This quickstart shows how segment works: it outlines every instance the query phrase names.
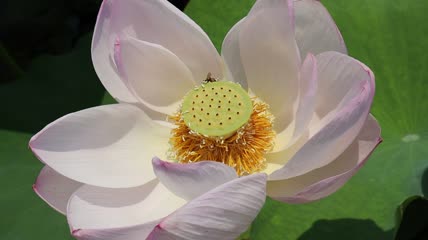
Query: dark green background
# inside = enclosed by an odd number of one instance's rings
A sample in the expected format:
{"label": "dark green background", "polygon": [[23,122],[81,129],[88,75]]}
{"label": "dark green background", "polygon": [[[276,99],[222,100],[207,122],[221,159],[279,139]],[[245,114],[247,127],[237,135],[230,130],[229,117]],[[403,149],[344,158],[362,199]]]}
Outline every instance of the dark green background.
{"label": "dark green background", "polygon": [[[331,196],[318,202],[302,205],[289,205],[269,200],[255,221],[251,230],[251,239],[319,240],[380,240],[393,239],[394,216],[396,207],[409,196],[428,194],[428,83],[428,2],[419,0],[349,0],[345,1],[323,0],[324,4],[329,10],[343,34],[350,55],[367,64],[376,75],[376,94],[372,111],[381,124],[384,141],[375,152],[364,168],[340,190]],[[48,123],[67,113],[97,105],[114,102],[103,89],[94,72],[90,58],[90,42],[91,36],[90,31],[77,39],[66,53],[51,55],[43,52],[28,63],[16,81],[0,81],[0,158],[0,239],[15,240],[42,240],[71,239],[65,218],[50,208],[34,194],[31,187],[42,166],[27,148],[29,138]],[[237,1],[225,0],[191,0],[185,11],[206,31],[218,48],[229,28],[248,12],[254,0]]]}

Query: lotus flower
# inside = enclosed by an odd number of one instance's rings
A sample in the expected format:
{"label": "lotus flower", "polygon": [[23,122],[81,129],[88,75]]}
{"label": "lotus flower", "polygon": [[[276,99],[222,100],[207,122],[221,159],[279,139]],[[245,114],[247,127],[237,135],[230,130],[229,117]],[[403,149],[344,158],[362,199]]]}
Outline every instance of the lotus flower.
{"label": "lotus flower", "polygon": [[381,141],[379,124],[369,113],[375,90],[374,75],[368,67],[348,55],[343,39],[333,20],[318,0],[258,0],[245,18],[238,22],[226,35],[220,56],[208,37],[196,23],[164,0],[104,0],[98,17],[92,44],[92,56],[95,69],[104,86],[119,103],[91,108],[65,116],[48,125],[30,140],[30,148],[45,165],[36,182],[34,189],[47,203],[67,216],[73,235],[80,239],[233,239],[248,226],[263,204],[265,194],[277,200],[292,203],[300,203],[318,200],[336,191],[361,168],[370,154]]}

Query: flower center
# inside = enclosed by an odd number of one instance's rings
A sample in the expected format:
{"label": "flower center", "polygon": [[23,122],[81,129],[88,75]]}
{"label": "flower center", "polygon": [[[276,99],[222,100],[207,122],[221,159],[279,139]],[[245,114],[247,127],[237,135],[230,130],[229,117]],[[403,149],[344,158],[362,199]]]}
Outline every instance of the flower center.
{"label": "flower center", "polygon": [[170,140],[171,148],[169,153],[171,159],[175,159],[182,163],[188,163],[208,160],[221,162],[235,168],[238,175],[244,175],[263,170],[266,166],[264,155],[273,148],[275,133],[273,129],[273,117],[269,110],[269,106],[255,97],[251,98],[248,94],[239,84],[227,81],[216,81],[210,77],[204,83],[188,92],[183,100],[181,109],[176,114],[170,118],[176,126],[172,131]]}

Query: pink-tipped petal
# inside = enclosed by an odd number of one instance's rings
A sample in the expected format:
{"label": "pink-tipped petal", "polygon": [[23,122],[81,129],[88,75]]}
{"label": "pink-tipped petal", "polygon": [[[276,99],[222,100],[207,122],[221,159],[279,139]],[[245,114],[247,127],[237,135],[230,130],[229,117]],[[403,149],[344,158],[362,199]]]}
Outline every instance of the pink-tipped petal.
{"label": "pink-tipped petal", "polygon": [[318,87],[316,101],[315,112],[321,119],[330,113],[336,111],[345,97],[349,92],[351,88],[360,82],[366,81],[368,75],[372,95],[374,95],[375,86],[373,73],[369,68],[357,60],[346,55],[336,52],[326,52],[316,56],[318,64]]}
{"label": "pink-tipped petal", "polygon": [[[332,52],[325,54],[333,56],[327,64],[325,64],[325,58],[317,56],[319,71],[319,87],[321,87],[323,82],[331,81],[330,90],[329,95],[325,95],[317,99],[317,105],[323,104],[340,99],[332,110],[315,126],[310,126],[310,131],[313,132],[309,139],[287,163],[287,151],[275,153],[274,158],[280,158],[282,153],[284,155],[283,160],[286,165],[269,176],[271,180],[278,180],[287,179],[301,175],[328,164],[339,156],[353,141],[360,131],[369,113],[374,94],[374,75],[368,68],[356,60],[339,53]],[[348,87],[345,92],[346,83]],[[268,155],[268,160],[272,157]],[[275,159],[271,161],[279,161]]]}
{"label": "pink-tipped petal", "polygon": [[269,196],[277,200],[292,203],[303,203],[317,200],[327,196],[335,192],[347,182],[364,164],[370,155],[381,141],[380,132],[380,128],[373,116],[369,115],[364,125],[362,130],[354,141],[339,157],[329,164],[323,167],[310,172],[301,176],[285,180],[273,181],[268,181],[267,190]]}
{"label": "pink-tipped petal", "polygon": [[341,34],[334,21],[326,9],[319,0],[299,0],[294,2],[295,22],[295,30],[296,40],[299,47],[301,56],[306,56],[306,54],[310,52],[316,55],[328,51],[335,51],[347,54],[347,50]]}
{"label": "pink-tipped petal", "polygon": [[66,211],[67,204],[70,197],[77,189],[83,185],[83,184],[70,179],[63,176],[59,174],[49,167],[45,166],[41,171],[38,176],[33,188],[37,195],[41,198],[50,206],[57,211],[65,215]]}
{"label": "pink-tipped petal", "polygon": [[97,186],[116,188],[139,186],[155,178],[150,161],[155,155],[165,154],[168,148],[168,141],[170,129],[154,122],[140,109],[134,106],[126,104],[116,104],[96,107],[69,114],[51,123],[33,137],[29,144],[31,149],[41,161],[60,174],[76,181]]}
{"label": "pink-tipped petal", "polygon": [[265,199],[266,174],[254,174],[252,175],[239,178],[224,184],[198,197],[161,221],[149,236],[147,240],[165,240],[169,239],[180,240],[198,240],[202,239],[209,240],[215,240],[219,239],[230,240],[236,239],[240,234],[246,230],[257,215],[264,203]]}
{"label": "pink-tipped petal", "polygon": [[191,71],[194,79],[199,82],[205,79],[208,72],[212,73],[214,77],[222,78],[222,69],[220,56],[207,35],[196,23],[166,0],[129,0],[125,1],[117,0],[105,0],[112,4],[111,10],[113,17],[112,26],[115,31],[125,33],[140,40],[160,45],[174,53]]}
{"label": "pink-tipped petal", "polygon": [[[277,135],[275,147],[273,152],[277,152],[285,149],[289,147],[295,143],[305,132],[310,122],[313,117],[315,106],[315,102],[318,80],[317,66],[317,62],[315,56],[311,54],[308,54],[301,67],[299,77],[299,99],[297,108],[295,118],[292,123],[293,129],[287,129]],[[293,131],[291,135],[291,130]]]}
{"label": "pink-tipped petal", "polygon": [[154,158],[152,162],[154,171],[157,177],[161,182],[164,185],[175,194],[187,200],[191,200],[220,185],[237,178],[236,170],[224,164],[212,161],[204,161],[196,163],[182,164],[163,161],[158,158]]}
{"label": "pink-tipped petal", "polygon": [[156,179],[138,187],[117,189],[103,188],[86,185],[80,188],[74,193],[70,199],[67,210],[67,218],[70,225],[71,229],[75,231],[80,229],[78,234],[83,235],[98,234],[108,229],[112,230],[115,229],[128,228],[134,226],[141,225],[140,227],[147,228],[147,224],[152,227],[145,235],[139,237],[144,239],[159,221],[184,205],[186,201],[176,196],[167,189]]}
{"label": "pink-tipped petal", "polygon": [[102,3],[98,16],[92,40],[91,53],[92,59],[95,70],[103,85],[108,91],[117,101],[121,102],[136,103],[138,101],[128,89],[118,74],[117,67],[114,62],[113,55],[115,36],[118,32],[118,30],[112,28],[112,23],[113,19],[112,14],[112,1],[107,1],[107,0]]}
{"label": "pink-tipped petal", "polygon": [[[298,93],[298,75],[301,62],[299,53],[290,21],[288,1],[270,0],[259,0],[253,7],[248,15],[239,27],[239,39],[240,57],[241,63],[244,69],[248,86],[254,94],[270,105],[271,111],[276,118],[275,125],[275,130],[279,132],[285,129],[291,122],[294,116],[294,106],[297,101]],[[235,63],[233,66],[240,65]]]}
{"label": "pink-tipped petal", "polygon": [[170,115],[174,114],[178,110],[179,104],[183,96],[196,85],[191,72],[181,60],[169,50],[159,45],[143,41],[128,36],[119,40],[115,49],[115,59],[121,77],[126,80],[127,85],[131,92],[145,105],[151,109],[160,112]]}

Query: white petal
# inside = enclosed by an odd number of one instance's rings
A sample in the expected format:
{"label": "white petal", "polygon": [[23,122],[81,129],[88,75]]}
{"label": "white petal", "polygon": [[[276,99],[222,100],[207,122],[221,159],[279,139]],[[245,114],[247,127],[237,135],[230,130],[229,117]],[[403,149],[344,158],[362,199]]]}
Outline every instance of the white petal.
{"label": "white petal", "polygon": [[310,122],[313,117],[315,106],[315,102],[317,86],[318,75],[317,70],[317,62],[315,56],[309,53],[302,65],[299,76],[299,99],[295,117],[292,123],[289,127],[282,132],[277,135],[275,142],[275,147],[273,152],[277,152],[285,149],[289,147],[295,143],[307,130],[308,126]]}
{"label": "white petal", "polygon": [[33,188],[37,195],[53,208],[59,212],[65,215],[66,211],[67,204],[70,197],[77,189],[83,185],[83,184],[70,179],[63,176],[59,174],[49,167],[45,166],[41,171],[33,187]]}
{"label": "white petal", "polygon": [[265,199],[266,174],[254,174],[249,176],[239,178],[218,187],[193,200],[178,210],[161,221],[147,239],[150,240],[164,240],[168,239],[181,240],[198,240],[202,239],[209,240],[215,240],[219,239],[230,240],[236,239],[240,234],[246,230],[257,215],[264,203]]}
{"label": "white petal", "polygon": [[227,72],[227,77],[226,75],[227,80],[239,83],[244,89],[248,89],[248,85],[246,79],[245,71],[242,65],[240,50],[239,37],[240,30],[242,23],[246,20],[243,18],[230,29],[225,38],[222,45],[222,56],[226,64]]}
{"label": "white petal", "polygon": [[123,79],[127,79],[127,84],[132,93],[144,104],[151,109],[171,115],[175,113],[181,100],[185,94],[195,86],[192,74],[183,62],[178,57],[168,50],[159,45],[141,41],[131,37],[127,37],[123,39],[120,39],[116,45],[115,58],[119,71]]}
{"label": "white petal", "polygon": [[236,170],[224,164],[212,161],[204,161],[196,163],[182,164],[163,161],[157,158],[153,158],[153,165],[154,171],[159,180],[171,191],[175,194],[187,200],[190,200],[197,197],[214,188],[222,184],[237,178]]}
{"label": "white petal", "polygon": [[125,1],[115,0],[108,0],[113,4],[114,29],[122,31],[138,39],[163,46],[179,57],[191,71],[195,80],[200,81],[204,80],[210,71],[216,77],[222,78],[222,71],[221,60],[215,48],[210,40],[203,30],[192,20],[166,0],[129,0]]}
{"label": "white petal", "polygon": [[[328,164],[340,155],[353,141],[360,131],[369,113],[374,94],[374,78],[373,74],[368,68],[357,61],[345,55],[334,53],[336,57],[342,59],[342,61],[334,61],[335,64],[321,64],[323,59],[319,60],[319,86],[323,88],[321,81],[328,77],[333,78],[332,82],[337,83],[330,87],[331,91],[329,96],[324,96],[326,100],[336,99],[338,95],[342,95],[343,82],[353,83],[354,87],[348,87],[346,95],[341,97],[341,100],[329,114],[322,119],[318,125],[312,127],[315,133],[289,161],[284,157],[285,166],[270,175],[270,180],[277,180],[286,179],[300,175]],[[323,100],[319,100],[318,105]]]}
{"label": "white petal", "polygon": [[272,113],[276,117],[275,130],[279,132],[285,129],[290,123],[293,118],[294,110],[294,105],[297,100],[298,90],[298,75],[300,64],[300,58],[293,31],[290,22],[289,9],[287,1],[267,0],[262,0],[256,2],[246,19],[240,24],[239,41],[241,60],[242,65],[245,71],[248,87],[260,98],[270,105]]}
{"label": "white petal", "polygon": [[381,141],[380,134],[380,127],[374,118],[370,115],[364,125],[362,130],[354,141],[339,157],[329,164],[325,166],[310,172],[301,176],[285,180],[275,181],[268,181],[267,190],[269,196],[277,200],[292,203],[301,203],[314,201],[327,196],[338,190],[342,186],[362,167],[372,152]]}
{"label": "white petal", "polygon": [[102,83],[107,90],[117,101],[122,102],[136,103],[138,101],[128,89],[118,74],[116,65],[115,65],[113,57],[113,48],[117,30],[112,29],[112,1],[103,1],[98,16],[93,36],[91,51],[92,59],[95,70]]}
{"label": "white petal", "polygon": [[297,43],[299,47],[301,56],[306,56],[309,52],[316,55],[328,51],[335,51],[347,54],[347,50],[341,34],[334,21],[326,9],[319,0],[299,0],[294,2],[295,22],[295,32]]}
{"label": "white petal", "polygon": [[[86,185],[82,187],[71,196],[67,210],[67,218],[73,232],[77,232],[81,235],[87,235],[90,230],[104,230],[114,228],[124,228],[138,225],[153,226],[147,233],[146,237],[156,224],[163,218],[167,216],[185,204],[186,201],[176,196],[168,190],[155,179],[139,187],[118,189],[103,188]],[[144,235],[140,237],[144,240]]]}
{"label": "white petal", "polygon": [[132,187],[140,185],[155,178],[150,161],[155,155],[163,155],[167,152],[170,129],[151,121],[145,113],[135,106],[124,104],[115,104],[95,107],[67,115],[48,125],[31,139],[29,144],[31,149],[40,160],[60,174],[76,181],[97,186],[117,188],[122,187]]}

